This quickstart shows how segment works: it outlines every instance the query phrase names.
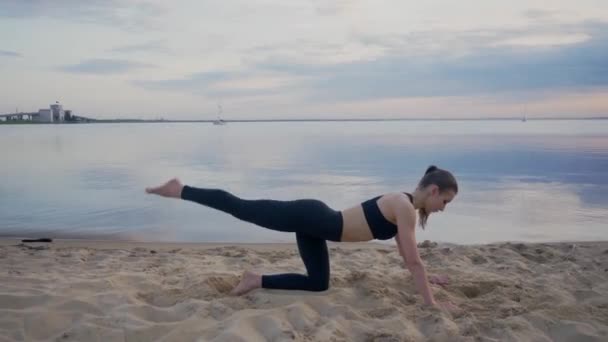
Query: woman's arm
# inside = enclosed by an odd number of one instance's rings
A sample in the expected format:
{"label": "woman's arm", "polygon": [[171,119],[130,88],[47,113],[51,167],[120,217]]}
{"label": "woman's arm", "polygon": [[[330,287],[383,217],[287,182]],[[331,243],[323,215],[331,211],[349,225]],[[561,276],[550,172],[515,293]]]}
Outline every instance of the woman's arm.
{"label": "woman's arm", "polygon": [[435,301],[429,284],[427,278],[427,274],[424,266],[418,252],[415,235],[415,225],[416,219],[415,210],[406,197],[397,199],[394,207],[395,211],[395,216],[397,221],[398,233],[395,238],[396,239],[399,251],[402,256],[407,267],[413,275],[416,287],[427,305],[435,305]]}

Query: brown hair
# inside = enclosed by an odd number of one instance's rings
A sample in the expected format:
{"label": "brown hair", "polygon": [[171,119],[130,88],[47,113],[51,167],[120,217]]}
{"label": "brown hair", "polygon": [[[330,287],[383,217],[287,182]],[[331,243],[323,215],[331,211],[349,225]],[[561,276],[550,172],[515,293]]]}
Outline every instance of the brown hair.
{"label": "brown hair", "polygon": [[[456,193],[458,193],[458,185],[455,178],[449,171],[441,169],[431,164],[427,169],[424,175],[418,184],[418,188],[421,189],[433,184],[438,186],[440,194],[445,191],[452,190]],[[430,214],[426,212],[425,208],[421,208],[417,211],[419,212],[420,226],[424,229]]]}

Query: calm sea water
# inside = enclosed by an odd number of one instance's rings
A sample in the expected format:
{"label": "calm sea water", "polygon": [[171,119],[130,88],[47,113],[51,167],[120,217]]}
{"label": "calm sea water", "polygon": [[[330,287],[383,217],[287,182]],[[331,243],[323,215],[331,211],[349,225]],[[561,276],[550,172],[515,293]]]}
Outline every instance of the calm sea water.
{"label": "calm sea water", "polygon": [[608,120],[512,121],[310,122],[306,123],[232,123],[222,126],[200,123],[54,125],[22,125],[0,126],[1,165],[0,170],[0,235],[26,237],[129,239],[157,241],[236,242],[293,242],[292,234],[274,232],[239,221],[231,216],[193,203],[144,194],[144,187],[159,184],[174,176],[192,186],[222,188],[244,198],[268,198],[277,199],[318,198],[339,210],[388,191],[412,191],[428,165],[434,164],[452,171],[459,181],[460,193],[444,212],[430,216],[428,228],[418,233],[418,238],[457,243],[481,243],[510,240],[521,241],[560,241],[608,239]]}

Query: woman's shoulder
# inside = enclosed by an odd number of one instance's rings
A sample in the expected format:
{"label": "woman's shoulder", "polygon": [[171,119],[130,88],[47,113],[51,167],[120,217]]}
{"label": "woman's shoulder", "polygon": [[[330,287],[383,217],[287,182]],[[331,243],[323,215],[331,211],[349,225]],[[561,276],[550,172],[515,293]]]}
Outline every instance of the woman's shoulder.
{"label": "woman's shoulder", "polygon": [[415,216],[415,209],[408,195],[402,192],[390,192],[382,195],[379,204],[390,211],[392,215],[391,216],[395,217],[397,212],[401,212],[405,211],[409,213],[413,213]]}
{"label": "woman's shoulder", "polygon": [[410,198],[407,193],[401,192],[390,192],[383,194],[381,197],[386,200],[396,202],[406,202],[413,206],[411,202]]}

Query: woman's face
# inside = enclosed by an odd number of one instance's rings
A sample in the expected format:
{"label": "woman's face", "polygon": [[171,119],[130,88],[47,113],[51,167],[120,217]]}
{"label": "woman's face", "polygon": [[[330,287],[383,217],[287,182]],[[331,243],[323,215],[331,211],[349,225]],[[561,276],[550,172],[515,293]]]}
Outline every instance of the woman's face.
{"label": "woman's face", "polygon": [[431,184],[426,189],[428,194],[427,198],[425,202],[425,211],[430,214],[434,212],[443,211],[448,203],[449,203],[455,198],[456,194],[453,190],[450,189],[443,192],[440,192],[437,185]]}

